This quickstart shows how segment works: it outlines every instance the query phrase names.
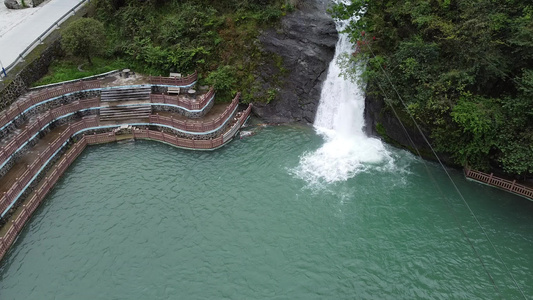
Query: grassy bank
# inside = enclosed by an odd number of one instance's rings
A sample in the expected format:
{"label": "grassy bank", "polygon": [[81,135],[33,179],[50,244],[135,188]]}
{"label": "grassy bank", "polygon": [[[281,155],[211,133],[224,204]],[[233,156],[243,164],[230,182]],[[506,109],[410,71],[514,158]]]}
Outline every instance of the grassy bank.
{"label": "grassy bank", "polygon": [[98,58],[93,59],[93,64],[89,65],[85,60],[69,57],[63,59],[54,61],[50,67],[48,74],[32,85],[33,86],[37,86],[44,85],[81,78],[99,74],[119,69],[128,68],[128,63],[122,59]]}
{"label": "grassy bank", "polygon": [[[265,62],[276,58],[262,51],[258,39],[261,29],[275,26],[283,16],[294,8],[283,0],[237,0],[219,1],[197,0],[177,1],[97,0],[91,3],[88,16],[101,21],[105,27],[107,41],[103,55],[94,59],[94,65],[83,65],[79,71],[77,67],[85,61],[70,57],[54,62],[48,75],[34,85],[40,85],[79,78],[120,68],[130,68],[142,74],[164,75],[170,72],[177,72],[186,74],[198,71],[201,84],[214,85],[217,90],[217,100],[222,101],[230,100],[237,91],[241,91],[243,101],[250,101],[261,89],[256,80],[257,69]],[[264,99],[252,99],[267,102],[272,96],[265,92]]]}

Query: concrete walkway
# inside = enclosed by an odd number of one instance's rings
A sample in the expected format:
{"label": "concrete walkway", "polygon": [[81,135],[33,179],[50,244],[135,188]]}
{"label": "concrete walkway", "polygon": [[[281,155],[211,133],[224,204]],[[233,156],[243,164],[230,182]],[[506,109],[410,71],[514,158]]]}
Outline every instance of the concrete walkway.
{"label": "concrete walkway", "polygon": [[[42,4],[43,6],[29,14],[25,20],[13,26],[4,34],[0,38],[0,60],[5,68],[15,61],[22,51],[51,26],[55,23],[66,13],[83,0],[51,0]],[[0,5],[4,5],[1,0]]]}

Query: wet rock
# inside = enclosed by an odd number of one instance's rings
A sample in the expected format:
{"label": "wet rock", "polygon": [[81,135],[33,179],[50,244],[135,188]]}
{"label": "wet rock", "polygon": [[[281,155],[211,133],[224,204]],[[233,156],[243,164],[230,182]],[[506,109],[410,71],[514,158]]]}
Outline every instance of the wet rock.
{"label": "wet rock", "polygon": [[[327,6],[324,1],[312,0],[304,3],[294,12],[283,18],[279,28],[274,28],[264,31],[259,38],[261,42],[263,50],[278,56],[282,58],[281,66],[271,62],[261,67],[259,77],[263,83],[263,91],[276,90],[276,97],[269,104],[255,103],[253,108],[255,114],[269,122],[289,122],[302,121],[312,123],[314,120],[319,101],[322,84],[326,77],[329,64],[333,57],[338,36],[333,19],[326,12]],[[277,84],[272,82],[272,78],[276,78]]]}
{"label": "wet rock", "polygon": [[[397,147],[407,149],[416,155],[420,155],[424,158],[436,162],[436,158],[433,153],[431,148],[427,144],[426,139],[433,144],[430,132],[421,127],[421,129],[424,135],[422,135],[418,129],[409,118],[406,120],[399,120],[394,113],[389,105],[388,106],[382,98],[370,95],[366,95],[365,100],[365,108],[364,112],[365,122],[365,131],[367,135],[374,136],[379,136],[384,139],[387,143]],[[447,165],[452,167],[461,168],[462,166],[456,164],[453,159],[448,153],[437,153],[440,160]],[[401,108],[396,108],[396,110],[401,110]],[[405,115],[404,113],[399,115]]]}

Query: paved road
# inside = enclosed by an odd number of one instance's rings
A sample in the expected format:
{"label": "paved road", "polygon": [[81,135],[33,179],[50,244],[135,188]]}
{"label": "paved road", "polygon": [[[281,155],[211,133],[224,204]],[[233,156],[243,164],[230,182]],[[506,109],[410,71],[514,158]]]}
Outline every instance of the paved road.
{"label": "paved road", "polygon": [[[82,0],[51,0],[34,14],[2,36],[0,38],[0,60],[5,68],[6,67],[16,60],[20,53],[60,18]],[[0,5],[4,5],[1,0]]]}

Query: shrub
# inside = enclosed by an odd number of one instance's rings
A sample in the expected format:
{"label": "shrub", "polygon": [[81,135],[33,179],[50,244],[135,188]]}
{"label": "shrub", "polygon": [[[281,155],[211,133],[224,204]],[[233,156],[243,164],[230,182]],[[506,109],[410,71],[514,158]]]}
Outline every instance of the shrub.
{"label": "shrub", "polygon": [[68,54],[86,58],[91,65],[92,63],[91,57],[98,55],[104,52],[105,48],[105,40],[106,42],[104,27],[102,23],[92,18],[83,18],[70,23],[62,34],[62,39],[61,44],[64,51]]}

